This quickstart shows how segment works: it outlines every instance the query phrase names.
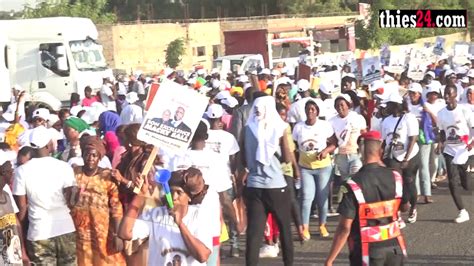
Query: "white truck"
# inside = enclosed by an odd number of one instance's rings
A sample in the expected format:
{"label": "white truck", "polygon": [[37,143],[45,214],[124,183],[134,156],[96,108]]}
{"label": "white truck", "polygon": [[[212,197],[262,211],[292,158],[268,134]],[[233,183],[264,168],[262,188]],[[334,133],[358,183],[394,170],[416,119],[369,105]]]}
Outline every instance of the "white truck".
{"label": "white truck", "polygon": [[86,18],[56,17],[48,18],[0,21],[0,104],[10,102],[12,92],[11,88],[17,84],[28,92],[30,100],[48,107],[57,111],[61,106],[61,102],[68,102],[73,91],[83,96],[84,87],[89,86],[93,89],[99,89],[102,84],[103,78],[112,76],[112,71],[108,67],[102,52],[103,48],[97,41],[98,37],[97,29],[91,20]]}
{"label": "white truck", "polygon": [[237,55],[232,55],[224,56],[217,58],[213,61],[213,68],[217,68],[225,73],[230,72],[235,72],[233,73],[251,71],[257,70],[257,67],[264,68],[264,60],[262,55],[258,54],[239,54]]}

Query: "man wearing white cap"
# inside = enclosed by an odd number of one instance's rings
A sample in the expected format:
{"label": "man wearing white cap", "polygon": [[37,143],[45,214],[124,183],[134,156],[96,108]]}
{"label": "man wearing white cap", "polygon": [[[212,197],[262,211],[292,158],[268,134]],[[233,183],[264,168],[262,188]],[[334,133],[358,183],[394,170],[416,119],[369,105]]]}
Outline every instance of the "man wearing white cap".
{"label": "man wearing white cap", "polygon": [[293,126],[295,124],[306,120],[305,107],[306,102],[307,102],[310,98],[311,100],[309,88],[310,90],[310,85],[309,81],[305,79],[302,79],[297,82],[298,92],[298,93],[301,97],[301,99],[291,104],[288,114],[288,122]]}
{"label": "man wearing white cap", "polygon": [[326,82],[324,82],[319,85],[319,93],[320,97],[323,102],[321,106],[321,112],[320,117],[324,117],[328,121],[332,118],[337,115],[337,112],[334,106],[334,99],[332,99],[332,95],[334,91],[334,85],[330,83]]}
{"label": "man wearing white cap", "polygon": [[126,102],[129,103],[125,106],[120,115],[121,121],[123,125],[125,125],[133,123],[142,123],[143,119],[143,110],[140,106],[136,104],[139,100],[138,96],[136,92],[131,92],[126,95]]}
{"label": "man wearing white cap", "polygon": [[417,193],[415,181],[419,166],[419,147],[417,143],[419,132],[419,124],[416,116],[410,113],[403,113],[403,99],[398,92],[391,94],[385,102],[387,105],[387,113],[390,115],[384,119],[382,123],[382,137],[383,141],[382,146],[384,150],[384,161],[386,165],[398,171],[403,176],[403,187],[404,199],[408,199],[411,205],[408,220],[409,223],[414,223],[417,219],[416,202],[417,204]]}
{"label": "man wearing white cap", "polygon": [[208,137],[205,143],[205,149],[217,153],[222,159],[222,163],[226,164],[227,174],[226,176],[222,176],[220,180],[220,187],[216,189],[219,194],[224,218],[229,225],[231,248],[230,255],[233,257],[238,257],[239,255],[237,220],[232,202],[235,197],[233,189],[233,181],[231,177],[235,170],[235,154],[241,150],[234,136],[223,129],[223,124],[221,120],[224,113],[224,110],[220,104],[211,104],[205,112],[210,124],[210,130],[208,130]]}
{"label": "man wearing white cap", "polygon": [[474,69],[470,69],[467,74],[467,76],[469,79],[469,86],[470,86],[474,85]]}
{"label": "man wearing white cap", "polygon": [[452,85],[446,85],[444,93],[447,106],[439,111],[438,116],[438,125],[440,129],[441,142],[436,151],[439,155],[442,151],[446,161],[447,173],[450,192],[455,204],[459,211],[458,216],[453,220],[457,223],[465,222],[469,220],[469,214],[464,205],[459,191],[457,187],[460,183],[465,190],[471,190],[472,175],[474,166],[473,160],[474,150],[472,149],[474,146],[473,136],[470,129],[474,126],[474,120],[473,113],[463,106],[458,104],[456,87]]}
{"label": "man wearing white cap", "polygon": [[29,219],[29,226],[26,239],[29,247],[29,257],[32,262],[39,265],[72,265],[76,263],[76,237],[74,224],[68,207],[72,194],[72,190],[76,183],[75,177],[72,169],[68,164],[49,156],[53,151],[53,146],[51,135],[46,127],[40,126],[32,130],[30,137],[30,145],[36,149],[37,158],[32,159],[17,169],[13,184],[13,193],[20,211],[18,217],[22,223]]}

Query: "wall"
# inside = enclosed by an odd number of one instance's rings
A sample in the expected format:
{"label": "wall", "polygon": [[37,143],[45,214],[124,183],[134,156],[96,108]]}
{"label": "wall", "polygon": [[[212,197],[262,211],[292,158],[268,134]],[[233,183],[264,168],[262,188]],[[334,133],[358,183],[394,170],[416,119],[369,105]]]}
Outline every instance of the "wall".
{"label": "wall", "polygon": [[[188,70],[197,65],[201,65],[208,69],[212,68],[213,48],[217,50],[217,56],[225,55],[224,36],[224,31],[266,29],[272,30],[286,28],[317,27],[323,25],[343,24],[357,16],[341,16],[339,17],[295,18],[252,19],[228,21],[199,22],[186,24],[182,23],[139,24],[127,25],[98,25],[99,35],[99,40],[104,47],[104,54],[111,68],[123,70],[129,73],[133,71],[140,70],[146,73],[155,73],[165,67],[165,51],[169,43],[177,38],[185,38],[186,42],[186,54],[178,68]],[[204,47],[205,55],[199,57],[197,53],[197,47]]]}

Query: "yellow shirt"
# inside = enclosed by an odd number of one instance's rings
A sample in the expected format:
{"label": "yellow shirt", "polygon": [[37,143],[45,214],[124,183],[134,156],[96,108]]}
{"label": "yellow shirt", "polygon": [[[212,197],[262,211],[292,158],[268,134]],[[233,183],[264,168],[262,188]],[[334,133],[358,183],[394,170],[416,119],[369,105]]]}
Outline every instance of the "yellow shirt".
{"label": "yellow shirt", "polygon": [[[288,140],[289,145],[289,149],[292,153],[295,151],[296,147],[293,140],[291,132],[291,128],[289,125],[286,129],[284,134],[285,134]],[[280,164],[284,175],[287,176],[293,177],[293,167],[291,162],[287,163],[284,162]]]}

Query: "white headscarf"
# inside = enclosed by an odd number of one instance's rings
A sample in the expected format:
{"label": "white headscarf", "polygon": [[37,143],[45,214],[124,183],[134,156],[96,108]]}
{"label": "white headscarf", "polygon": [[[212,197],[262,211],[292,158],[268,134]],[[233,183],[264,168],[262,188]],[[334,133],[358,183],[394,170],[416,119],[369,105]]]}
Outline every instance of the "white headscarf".
{"label": "white headscarf", "polygon": [[[278,149],[279,145],[279,141],[288,125],[280,117],[276,109],[275,99],[270,96],[265,96],[255,99],[247,123],[253,134],[256,136],[258,143],[256,154],[256,160],[265,165],[269,165],[273,156]],[[259,115],[256,114],[256,110],[258,110]]]}

